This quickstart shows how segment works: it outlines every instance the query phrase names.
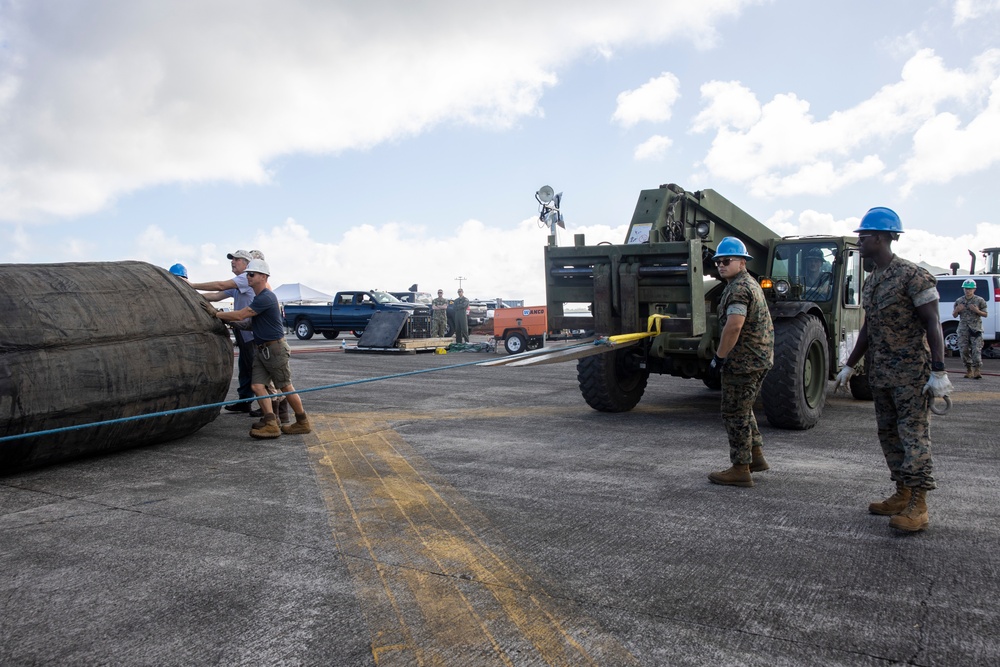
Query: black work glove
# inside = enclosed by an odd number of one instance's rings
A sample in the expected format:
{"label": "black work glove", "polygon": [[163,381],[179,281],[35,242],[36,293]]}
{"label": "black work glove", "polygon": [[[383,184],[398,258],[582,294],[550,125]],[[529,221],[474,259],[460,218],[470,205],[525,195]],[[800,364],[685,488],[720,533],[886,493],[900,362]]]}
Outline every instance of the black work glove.
{"label": "black work glove", "polygon": [[709,365],[709,377],[716,382],[721,382],[721,377],[722,369],[727,359],[720,357],[716,354],[713,358]]}

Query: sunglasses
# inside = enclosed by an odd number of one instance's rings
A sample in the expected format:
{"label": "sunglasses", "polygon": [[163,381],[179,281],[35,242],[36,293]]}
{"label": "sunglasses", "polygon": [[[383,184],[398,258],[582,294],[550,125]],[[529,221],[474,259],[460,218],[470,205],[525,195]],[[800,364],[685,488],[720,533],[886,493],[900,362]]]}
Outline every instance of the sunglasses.
{"label": "sunglasses", "polygon": [[735,261],[735,258],[725,257],[727,258],[723,258],[714,260],[715,266],[729,266],[731,262]]}
{"label": "sunglasses", "polygon": [[246,272],[246,274],[245,274],[247,278],[254,278],[257,274],[258,273],[252,272]]}

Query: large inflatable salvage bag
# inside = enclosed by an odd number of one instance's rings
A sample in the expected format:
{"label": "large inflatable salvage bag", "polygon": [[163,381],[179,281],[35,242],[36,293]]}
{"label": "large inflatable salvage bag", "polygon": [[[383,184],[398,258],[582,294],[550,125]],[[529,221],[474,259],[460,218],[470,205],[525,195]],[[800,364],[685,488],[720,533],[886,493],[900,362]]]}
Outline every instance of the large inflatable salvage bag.
{"label": "large inflatable salvage bag", "polygon": [[[233,348],[225,326],[205,313],[198,303],[203,299],[180,278],[144,262],[43,264],[0,264],[0,438],[222,402],[227,394],[233,370]],[[213,408],[0,441],[0,475],[68,459],[167,441],[189,435],[214,419],[220,410]]]}

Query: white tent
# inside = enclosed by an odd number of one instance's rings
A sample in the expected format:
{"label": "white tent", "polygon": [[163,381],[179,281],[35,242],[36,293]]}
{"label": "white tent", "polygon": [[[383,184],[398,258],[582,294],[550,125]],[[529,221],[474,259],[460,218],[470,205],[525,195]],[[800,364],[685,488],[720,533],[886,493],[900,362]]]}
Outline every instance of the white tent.
{"label": "white tent", "polygon": [[328,302],[332,300],[332,296],[299,283],[284,284],[274,289],[273,291],[280,303],[298,302],[305,301],[324,301]]}

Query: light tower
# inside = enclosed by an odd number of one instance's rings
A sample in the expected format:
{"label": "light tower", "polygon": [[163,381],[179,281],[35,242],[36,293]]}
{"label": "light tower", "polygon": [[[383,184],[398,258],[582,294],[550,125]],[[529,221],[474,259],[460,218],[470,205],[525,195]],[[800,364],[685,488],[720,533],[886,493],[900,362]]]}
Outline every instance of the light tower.
{"label": "light tower", "polygon": [[535,197],[541,207],[539,217],[539,221],[544,224],[548,224],[550,229],[550,233],[554,238],[557,226],[565,229],[565,224],[559,208],[561,201],[562,193],[555,194],[552,186],[544,185],[535,193]]}

